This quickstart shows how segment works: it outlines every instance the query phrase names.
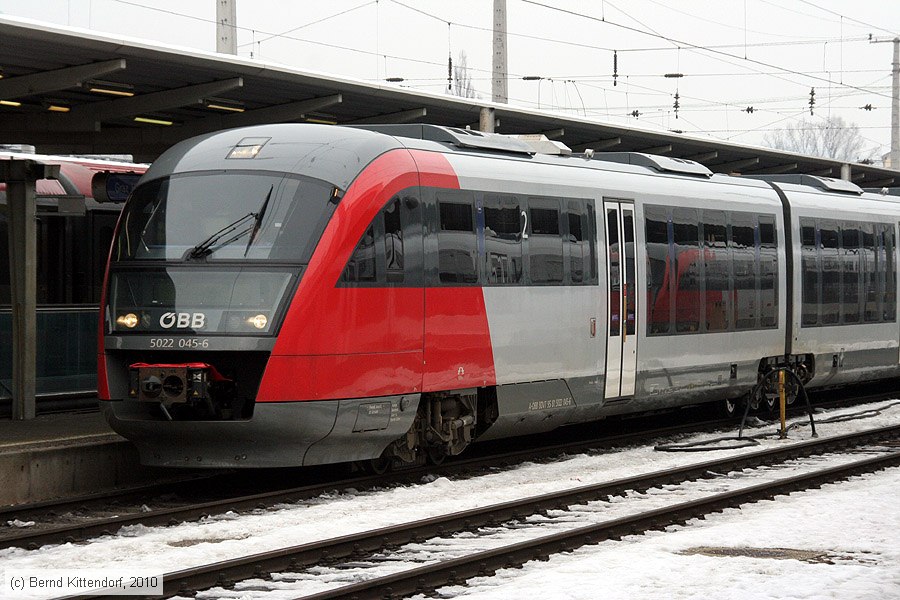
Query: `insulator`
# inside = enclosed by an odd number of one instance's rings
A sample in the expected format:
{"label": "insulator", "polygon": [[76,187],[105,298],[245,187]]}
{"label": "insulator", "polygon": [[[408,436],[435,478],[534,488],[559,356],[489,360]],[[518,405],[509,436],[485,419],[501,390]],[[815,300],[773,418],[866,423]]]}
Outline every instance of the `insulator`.
{"label": "insulator", "polygon": [[617,62],[617,52],[618,51],[614,50],[613,63],[613,78],[614,82],[613,85],[616,86],[617,84],[618,73]]}

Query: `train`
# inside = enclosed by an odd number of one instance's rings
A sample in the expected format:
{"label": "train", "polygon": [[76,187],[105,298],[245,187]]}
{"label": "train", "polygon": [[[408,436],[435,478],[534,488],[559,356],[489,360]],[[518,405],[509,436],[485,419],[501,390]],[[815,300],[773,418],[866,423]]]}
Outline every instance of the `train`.
{"label": "train", "polygon": [[458,456],[472,443],[537,433],[614,416],[714,402],[728,413],[773,369],[788,369],[809,388],[850,385],[900,375],[900,330],[897,320],[897,198],[865,192],[849,181],[806,175],[745,176],[718,174],[691,160],[637,153],[574,152],[552,140],[422,124],[356,126],[273,124],[220,131],[180,142],[153,162],[124,206],[112,244],[104,288],[98,347],[98,384],[102,410],[112,428],[134,442],[145,465],[260,468],[355,463],[377,470]]}

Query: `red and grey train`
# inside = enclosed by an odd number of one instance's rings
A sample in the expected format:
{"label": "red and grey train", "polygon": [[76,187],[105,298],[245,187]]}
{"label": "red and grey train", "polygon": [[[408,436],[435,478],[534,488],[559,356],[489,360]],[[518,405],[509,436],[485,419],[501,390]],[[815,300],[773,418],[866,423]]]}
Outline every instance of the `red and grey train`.
{"label": "red and grey train", "polygon": [[613,415],[742,398],[770,368],[788,365],[811,387],[849,384],[900,375],[900,329],[897,322],[896,238],[900,207],[892,198],[866,193],[849,182],[809,176],[754,178],[719,175],[694,162],[635,153],[571,154],[562,148],[499,135],[426,125],[345,127],[284,123],[223,131],[183,141],[156,160],[124,206],[113,244],[105,287],[98,356],[101,405],[113,428],[136,443],[145,465],[267,467],[362,461],[413,463],[459,453],[474,441],[530,434]]}

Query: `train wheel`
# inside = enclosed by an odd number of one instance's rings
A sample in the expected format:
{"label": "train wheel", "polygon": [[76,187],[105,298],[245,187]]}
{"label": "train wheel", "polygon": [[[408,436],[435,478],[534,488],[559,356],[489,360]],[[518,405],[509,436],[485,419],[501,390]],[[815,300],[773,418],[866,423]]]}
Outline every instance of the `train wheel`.
{"label": "train wheel", "polygon": [[381,457],[360,462],[361,466],[368,473],[376,475],[382,475],[391,470],[392,464],[392,460],[390,457],[382,456]]}
{"label": "train wheel", "polygon": [[738,412],[739,402],[735,399],[725,399],[719,403],[719,411],[722,417],[731,419],[738,417]]}
{"label": "train wheel", "polygon": [[428,447],[426,450],[426,454],[428,462],[433,465],[437,466],[443,463],[447,456],[443,449],[434,447]]}

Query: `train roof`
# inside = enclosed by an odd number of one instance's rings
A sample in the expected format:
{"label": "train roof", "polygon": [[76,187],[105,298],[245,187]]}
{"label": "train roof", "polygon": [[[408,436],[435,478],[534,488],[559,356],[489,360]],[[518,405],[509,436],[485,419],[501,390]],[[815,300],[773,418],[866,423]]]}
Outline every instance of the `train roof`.
{"label": "train roof", "polygon": [[[94,174],[106,172],[127,173],[143,173],[147,168],[146,164],[104,159],[92,157],[44,155],[27,152],[9,151],[0,151],[0,160],[12,160],[17,159],[30,160],[43,164],[52,164],[60,166],[59,179],[41,179],[36,182],[36,192],[39,198],[51,198],[63,196],[82,196],[93,199],[92,181]],[[6,186],[5,182],[0,182],[0,192],[5,192]]]}
{"label": "train roof", "polygon": [[853,183],[842,180],[808,175],[770,175],[736,176],[714,173],[702,164],[690,160],[633,152],[590,152],[574,154],[563,145],[535,136],[512,136],[424,124],[340,126],[313,124],[284,123],[236,128],[203,135],[180,142],[164,153],[147,171],[143,181],[179,173],[222,169],[223,160],[234,160],[233,169],[309,173],[345,190],[361,171],[378,156],[393,149],[407,148],[483,156],[630,173],[713,181],[756,188],[768,188],[770,181],[785,190],[805,191],[842,197],[864,197],[870,199],[884,199],[879,195],[865,192]]}
{"label": "train roof", "polygon": [[[315,172],[315,176],[345,190],[361,171],[378,156],[392,149],[405,147],[396,138],[361,129],[317,124],[284,123],[229,129],[203,135],[179,142],[160,156],[149,168],[142,181],[153,179],[179,173],[223,169],[223,160],[233,161],[232,169],[308,173]],[[235,151],[244,147],[252,156]]]}

